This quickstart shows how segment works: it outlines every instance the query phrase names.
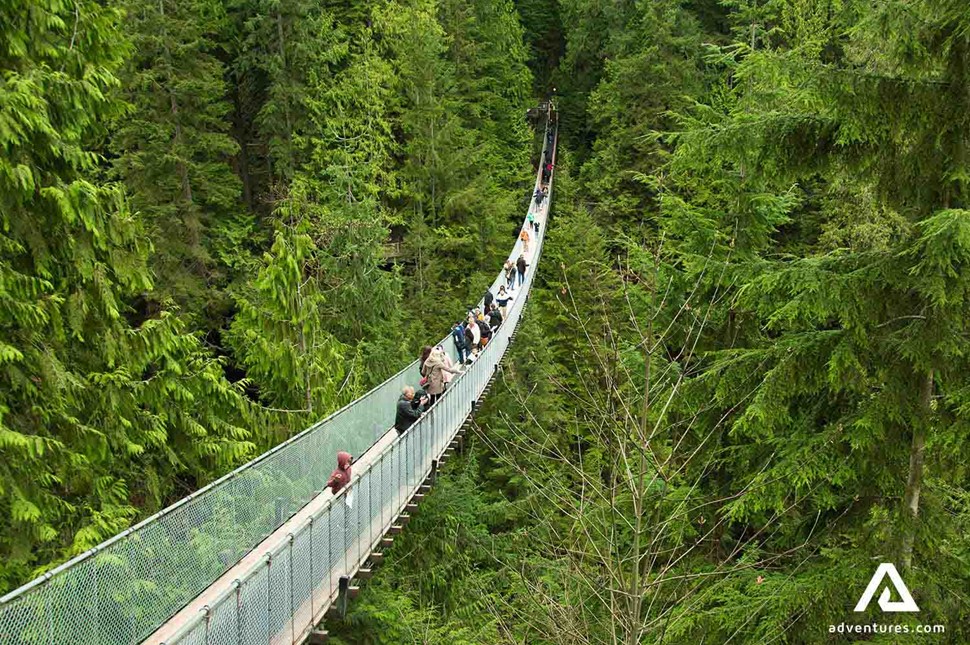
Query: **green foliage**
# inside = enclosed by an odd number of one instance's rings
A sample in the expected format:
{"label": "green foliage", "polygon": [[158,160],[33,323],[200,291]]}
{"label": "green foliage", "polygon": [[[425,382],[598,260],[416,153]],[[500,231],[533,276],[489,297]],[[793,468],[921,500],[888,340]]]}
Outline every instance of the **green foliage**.
{"label": "green foliage", "polygon": [[253,453],[245,423],[247,407],[239,392],[222,378],[222,366],[203,349],[198,338],[179,318],[164,311],[132,326],[126,301],[153,287],[145,260],[152,247],[139,221],[128,211],[121,186],[99,181],[100,158],[92,149],[104,135],[104,125],[124,116],[125,105],[115,98],[117,68],[127,48],[118,28],[119,12],[84,2],[74,10],[59,3],[36,4],[29,12],[17,5],[2,9],[4,83],[2,87],[3,156],[0,160],[2,215],[0,242],[0,391],[0,479],[0,511],[7,519],[0,537],[0,580],[5,587],[29,577],[34,567],[82,552],[126,527],[137,513],[157,509],[180,481],[203,483],[213,470],[225,470]]}
{"label": "green foliage", "polygon": [[[354,398],[410,362],[416,347],[445,332],[444,324],[478,294],[507,248],[527,183],[530,133],[523,118],[531,84],[522,30],[510,2],[358,2],[321,5],[303,0],[162,1],[128,0],[116,9],[85,1],[71,4],[16,2],[0,10],[3,21],[0,193],[0,513],[9,519],[0,533],[0,589],[5,590],[118,532],[135,520],[174,501]],[[395,267],[385,257],[385,242],[403,239],[406,252]]]}
{"label": "green foliage", "polygon": [[120,121],[111,141],[117,155],[114,165],[130,196],[130,205],[150,235],[155,247],[152,264],[156,288],[155,299],[173,298],[186,311],[212,316],[224,306],[222,294],[209,286],[226,282],[225,265],[213,252],[233,223],[232,217],[239,204],[240,184],[228,161],[237,151],[237,144],[227,135],[229,106],[225,98],[224,68],[214,36],[226,18],[220,4],[205,0],[186,2],[133,0],[125,4],[125,31],[131,35],[131,50],[121,74],[122,96],[132,108]]}
{"label": "green foliage", "polygon": [[276,234],[272,249],[263,257],[259,272],[249,292],[242,294],[237,300],[239,312],[234,318],[229,339],[235,350],[234,354],[260,389],[261,398],[275,407],[313,412],[336,403],[341,384],[350,370],[341,359],[347,351],[326,329],[327,312],[322,269],[315,261],[317,247],[307,231],[311,230],[315,213],[295,195],[281,207],[280,217],[288,224]]}
{"label": "green foliage", "polygon": [[[543,269],[509,361],[480,414],[466,458],[450,466],[350,615],[335,630],[335,642],[583,643],[820,641],[831,623],[856,621],[851,609],[878,561],[897,561],[921,608],[920,623],[945,623],[952,643],[967,640],[969,332],[968,88],[970,12],[953,0],[870,3],[842,0],[622,1],[369,0],[365,2],[128,0],[120,10],[84,1],[15,3],[0,8],[0,511],[0,589],[85,550],[347,402],[398,369],[479,295],[512,241],[527,199],[530,90],[558,89],[563,141]],[[384,257],[387,241],[402,242],[397,264]]]}
{"label": "green foliage", "polygon": [[[946,624],[946,642],[966,641],[967,429],[967,294],[966,95],[969,48],[967,7],[943,0],[880,3],[782,1],[709,3],[559,2],[566,47],[557,74],[566,140],[577,149],[560,156],[555,207],[539,282],[503,380],[478,416],[480,445],[462,468],[477,468],[477,497],[502,500],[499,514],[453,488],[467,470],[441,483],[462,505],[410,525],[418,533],[401,562],[420,563],[419,575],[394,562],[375,585],[374,598],[391,607],[405,599],[419,623],[447,629],[457,600],[472,608],[462,627],[501,618],[500,630],[486,642],[834,642],[829,624],[881,622]],[[922,610],[917,618],[851,612],[878,562],[896,562]],[[491,558],[467,574],[462,566],[484,549],[470,540],[457,553],[438,549],[451,517],[489,528]],[[378,607],[367,604],[351,616],[356,634],[368,634]],[[442,560],[455,564],[461,579],[444,595],[437,581]],[[546,26],[529,21],[529,42],[540,42]],[[495,546],[515,534],[530,536],[507,551]],[[539,4],[519,2],[524,13]]]}

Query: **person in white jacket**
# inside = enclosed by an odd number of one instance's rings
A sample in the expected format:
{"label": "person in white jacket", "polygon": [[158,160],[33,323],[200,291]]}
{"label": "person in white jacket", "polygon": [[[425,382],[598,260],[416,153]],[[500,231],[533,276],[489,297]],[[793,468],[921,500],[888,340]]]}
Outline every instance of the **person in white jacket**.
{"label": "person in white jacket", "polygon": [[469,315],[468,322],[468,328],[472,334],[472,345],[473,353],[477,356],[480,349],[481,337],[481,331],[474,315]]}

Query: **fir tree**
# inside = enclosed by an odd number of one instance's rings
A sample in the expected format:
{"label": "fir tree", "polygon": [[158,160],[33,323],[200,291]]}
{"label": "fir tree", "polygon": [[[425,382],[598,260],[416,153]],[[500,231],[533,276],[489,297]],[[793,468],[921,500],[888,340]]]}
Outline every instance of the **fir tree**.
{"label": "fir tree", "polygon": [[134,0],[127,3],[125,30],[132,35],[132,53],[122,74],[123,96],[134,108],[120,123],[112,141],[119,155],[114,165],[128,188],[132,206],[149,231],[156,246],[152,264],[159,298],[171,297],[187,311],[198,312],[212,306],[211,327],[222,303],[218,285],[226,280],[226,268],[214,251],[231,228],[247,225],[240,212],[240,184],[228,161],[239,150],[227,133],[229,105],[226,99],[225,72],[213,34],[220,32],[225,16],[220,4],[206,0],[175,2],[168,0]]}
{"label": "fir tree", "polygon": [[54,2],[0,8],[4,78],[2,108],[4,154],[0,159],[3,232],[0,236],[0,440],[2,480],[0,509],[6,518],[0,540],[4,556],[0,576],[4,586],[25,581],[34,566],[51,564],[85,550],[127,526],[140,509],[158,508],[172,493],[177,480],[202,482],[215,470],[228,468],[251,451],[243,425],[246,407],[238,392],[223,379],[222,371],[178,318],[164,312],[136,327],[128,324],[126,300],[153,288],[145,260],[152,248],[138,221],[127,211],[121,187],[98,181],[100,157],[91,151],[105,136],[104,125],[122,117],[125,107],[116,97],[118,67],[127,50],[119,29],[119,12],[89,1],[70,6]]}

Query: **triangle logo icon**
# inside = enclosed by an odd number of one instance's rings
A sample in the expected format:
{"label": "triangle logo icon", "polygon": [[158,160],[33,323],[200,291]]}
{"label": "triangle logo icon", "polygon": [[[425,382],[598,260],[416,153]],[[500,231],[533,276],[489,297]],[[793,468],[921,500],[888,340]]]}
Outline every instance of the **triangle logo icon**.
{"label": "triangle logo icon", "polygon": [[877,602],[882,612],[918,612],[919,609],[906,585],[903,581],[895,566],[891,563],[881,563],[877,569],[855,607],[854,612],[864,612],[887,575],[901,600],[892,601],[889,585],[884,586]]}

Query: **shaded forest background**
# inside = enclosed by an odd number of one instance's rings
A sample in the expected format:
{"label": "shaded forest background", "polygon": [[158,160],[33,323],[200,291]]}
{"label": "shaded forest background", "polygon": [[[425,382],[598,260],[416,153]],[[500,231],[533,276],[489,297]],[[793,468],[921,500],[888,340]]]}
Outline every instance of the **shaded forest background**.
{"label": "shaded forest background", "polygon": [[[368,0],[320,4],[302,0],[130,0],[120,3],[34,1],[0,7],[0,493],[0,589],[8,589],[111,536],[337,409],[401,367],[480,294],[512,241],[532,183],[526,109],[555,88],[562,122],[556,196],[542,272],[504,376],[478,415],[473,442],[442,478],[343,622],[330,627],[337,642],[391,643],[840,642],[827,625],[842,622],[945,623],[943,642],[969,642],[970,506],[966,440],[970,402],[970,194],[970,9],[956,0],[617,0]],[[922,611],[915,616],[850,611],[879,562],[896,562]],[[384,259],[388,240],[402,243],[401,262]]]}

